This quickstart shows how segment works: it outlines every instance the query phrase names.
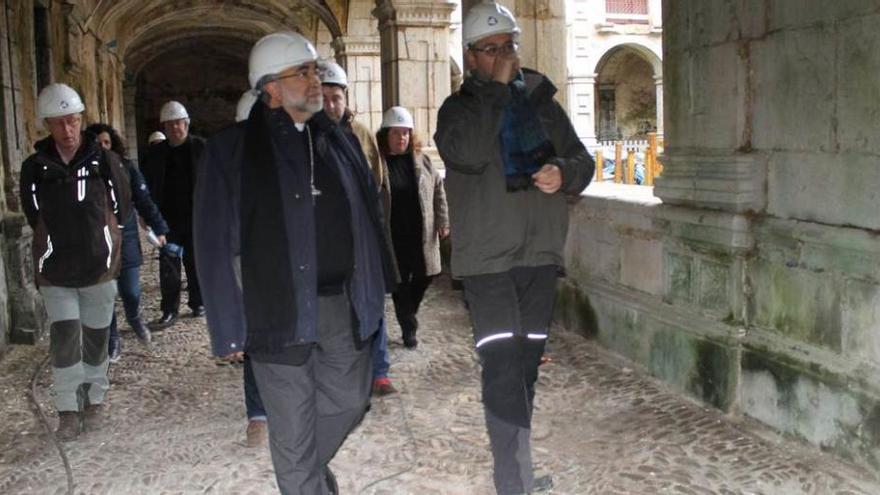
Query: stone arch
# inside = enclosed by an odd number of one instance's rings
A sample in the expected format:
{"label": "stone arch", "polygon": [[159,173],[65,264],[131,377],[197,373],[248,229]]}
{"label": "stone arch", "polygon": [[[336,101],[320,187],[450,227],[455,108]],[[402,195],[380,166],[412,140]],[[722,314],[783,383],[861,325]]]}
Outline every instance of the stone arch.
{"label": "stone arch", "polygon": [[282,0],[243,0],[235,3],[216,0],[195,0],[188,3],[135,0],[120,0],[115,2],[101,2],[84,24],[110,47],[125,66],[124,88],[126,133],[133,155],[137,155],[137,144],[143,145],[147,134],[159,127],[158,110],[167,99],[178,99],[187,106],[192,118],[194,131],[209,134],[232,123],[234,107],[241,92],[247,89],[247,59],[250,48],[256,40],[267,33],[282,30],[292,30],[300,32],[315,40],[320,25],[334,37],[342,35],[338,15],[345,15],[347,0],[304,0],[294,5]]}
{"label": "stone arch", "polygon": [[623,139],[643,139],[648,132],[657,132],[662,125],[662,94],[658,88],[662,80],[662,63],[660,57],[650,48],[642,44],[630,42],[622,42],[608,48],[599,59],[595,67],[595,104],[596,108],[595,119],[596,133],[598,140]]}

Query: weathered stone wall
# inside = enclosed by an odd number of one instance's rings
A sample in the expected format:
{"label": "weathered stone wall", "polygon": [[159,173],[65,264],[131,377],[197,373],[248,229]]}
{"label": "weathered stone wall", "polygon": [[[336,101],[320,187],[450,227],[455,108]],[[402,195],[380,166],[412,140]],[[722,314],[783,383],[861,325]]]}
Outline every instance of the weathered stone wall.
{"label": "weathered stone wall", "polygon": [[667,382],[726,411],[746,415],[838,454],[876,468],[880,465],[880,274],[876,208],[877,150],[871,139],[880,105],[880,82],[876,77],[880,40],[871,28],[878,20],[877,2],[826,2],[791,0],[728,3],[721,0],[664,1],[664,58],[666,125],[665,171],[654,190],[663,205],[637,204],[623,196],[592,198],[574,208],[569,251],[570,276],[563,288],[563,314],[573,318],[612,348],[636,360]]}

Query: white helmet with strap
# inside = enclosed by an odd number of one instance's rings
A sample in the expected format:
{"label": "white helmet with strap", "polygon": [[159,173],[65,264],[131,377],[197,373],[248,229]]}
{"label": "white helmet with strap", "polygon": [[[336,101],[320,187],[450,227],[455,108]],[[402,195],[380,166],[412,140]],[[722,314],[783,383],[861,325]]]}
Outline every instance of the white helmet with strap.
{"label": "white helmet with strap", "polygon": [[252,90],[246,90],[241,96],[237,104],[235,120],[237,123],[248,119],[251,110],[258,98],[256,91]]}
{"label": "white helmet with strap", "polygon": [[189,119],[188,113],[185,107],[180,103],[176,101],[167,101],[162,107],[160,111],[160,123],[163,123],[167,121],[185,119]]}
{"label": "white helmet with strap", "polygon": [[64,116],[83,112],[85,107],[79,94],[68,85],[60,83],[53,83],[45,87],[40,91],[37,102],[37,116],[40,121],[47,118]]}
{"label": "white helmet with strap", "polygon": [[414,124],[413,117],[407,109],[401,106],[395,106],[388,109],[384,112],[381,127],[383,129],[393,127],[402,127],[412,129],[414,128]]}
{"label": "white helmet with strap", "polygon": [[471,45],[481,39],[498,34],[509,34],[518,35],[521,31],[513,14],[505,7],[493,1],[483,1],[473,6],[466,14],[462,24],[463,40],[466,46]]}
{"label": "white helmet with strap", "polygon": [[167,139],[164,133],[163,133],[159,131],[155,131],[149,135],[148,139],[148,143],[153,144],[151,143],[164,141]]}
{"label": "white helmet with strap", "polygon": [[343,89],[347,88],[348,82],[345,70],[337,63],[328,60],[320,63],[322,69],[321,80],[321,84],[336,85],[342,87]]}
{"label": "white helmet with strap", "polygon": [[305,63],[317,61],[318,54],[311,42],[299,33],[288,31],[270,33],[257,41],[251,50],[249,58],[249,81],[253,89],[260,89],[258,86],[266,76],[271,76],[277,74],[290,67],[301,65]]}

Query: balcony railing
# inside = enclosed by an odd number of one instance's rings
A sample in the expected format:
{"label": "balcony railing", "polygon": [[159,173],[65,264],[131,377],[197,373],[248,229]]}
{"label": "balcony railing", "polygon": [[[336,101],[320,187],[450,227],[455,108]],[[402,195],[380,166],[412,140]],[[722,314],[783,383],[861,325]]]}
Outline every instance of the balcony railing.
{"label": "balcony railing", "polygon": [[611,181],[615,183],[636,184],[652,186],[655,178],[662,174],[663,166],[659,158],[663,150],[663,140],[652,132],[647,135],[647,141],[617,141],[599,142],[593,151],[597,165],[595,173],[595,178],[597,182]]}
{"label": "balcony railing", "polygon": [[605,0],[606,14],[606,22],[610,24],[650,24],[650,18],[648,8],[648,0]]}

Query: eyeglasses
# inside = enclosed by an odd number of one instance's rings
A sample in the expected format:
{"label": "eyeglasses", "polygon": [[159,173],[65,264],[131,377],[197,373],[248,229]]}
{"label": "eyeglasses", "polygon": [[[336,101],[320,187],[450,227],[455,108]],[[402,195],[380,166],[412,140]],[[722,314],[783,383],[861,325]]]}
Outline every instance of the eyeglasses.
{"label": "eyeglasses", "polygon": [[322,78],[325,73],[325,69],[318,66],[303,66],[290,74],[281,76],[277,76],[272,80],[277,81],[290,78],[294,78],[298,81],[305,81],[314,78]]}
{"label": "eyeglasses", "polygon": [[495,45],[491,44],[481,48],[473,47],[468,48],[473,51],[485,53],[487,56],[494,57],[500,54],[509,54],[518,51],[518,43],[511,41],[501,45]]}

